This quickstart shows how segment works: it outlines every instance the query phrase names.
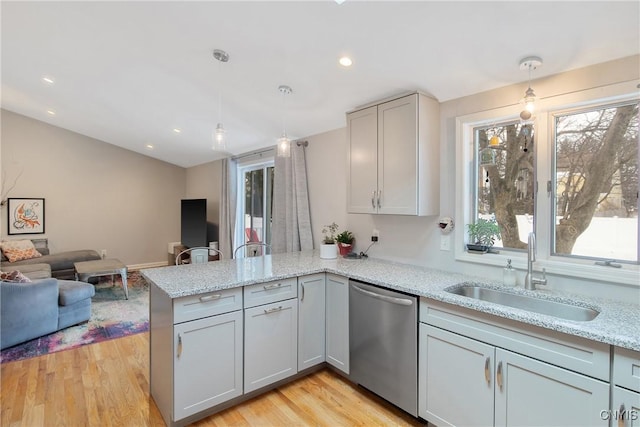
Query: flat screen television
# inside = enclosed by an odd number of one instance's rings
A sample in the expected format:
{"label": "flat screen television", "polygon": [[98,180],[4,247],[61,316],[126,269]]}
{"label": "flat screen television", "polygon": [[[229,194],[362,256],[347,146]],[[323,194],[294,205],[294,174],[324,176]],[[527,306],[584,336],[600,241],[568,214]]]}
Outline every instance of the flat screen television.
{"label": "flat screen television", "polygon": [[181,243],[189,248],[196,247],[204,247],[208,246],[207,239],[207,199],[183,199],[181,202]]}

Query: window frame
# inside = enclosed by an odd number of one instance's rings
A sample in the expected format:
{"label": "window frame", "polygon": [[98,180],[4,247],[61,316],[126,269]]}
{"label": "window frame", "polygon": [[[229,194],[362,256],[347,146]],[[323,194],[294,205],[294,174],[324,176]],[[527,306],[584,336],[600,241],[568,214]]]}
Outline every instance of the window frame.
{"label": "window frame", "polygon": [[[268,157],[262,157],[258,159],[249,159],[242,162],[238,161],[236,168],[237,177],[236,184],[236,205],[236,217],[233,243],[233,253],[240,246],[246,243],[244,224],[245,201],[244,194],[244,174],[250,171],[263,169],[264,173],[264,180],[267,176],[269,167],[275,167],[275,159],[272,155]],[[263,201],[266,202],[268,186],[263,184]],[[263,202],[263,219],[266,213],[267,207]],[[261,238],[264,243],[266,240],[264,234]],[[263,234],[267,228],[263,227]]]}
{"label": "window frame", "polygon": [[[537,240],[537,252],[536,271],[544,268],[550,274],[639,286],[638,279],[640,272],[638,264],[623,264],[621,269],[595,265],[593,259],[585,259],[551,254],[552,244],[552,229],[553,201],[546,189],[547,181],[556,182],[552,179],[555,157],[553,116],[563,112],[636,100],[640,99],[636,85],[639,83],[635,80],[546,97],[537,101],[534,122],[536,141],[534,145],[535,200],[534,209],[534,228]],[[474,156],[474,128],[517,119],[522,106],[515,104],[507,106],[478,112],[456,118],[456,176],[455,193],[457,226],[454,230],[454,256],[456,261],[504,267],[508,259],[512,259],[513,267],[522,270],[527,268],[527,251],[505,249],[500,249],[500,254],[471,255],[464,250],[467,239],[467,225],[474,217],[473,207],[474,203],[470,196],[474,194],[475,173]]]}

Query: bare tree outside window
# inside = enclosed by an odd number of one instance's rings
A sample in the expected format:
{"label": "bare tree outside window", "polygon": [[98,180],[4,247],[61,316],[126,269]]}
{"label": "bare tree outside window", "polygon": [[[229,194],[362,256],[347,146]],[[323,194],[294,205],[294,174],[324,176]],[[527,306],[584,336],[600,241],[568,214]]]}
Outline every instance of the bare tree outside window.
{"label": "bare tree outside window", "polygon": [[629,104],[606,107],[555,116],[555,253],[562,255],[575,255],[599,258],[608,258],[638,262],[638,154],[639,136],[638,102]]}
{"label": "bare tree outside window", "polygon": [[534,125],[514,121],[474,129],[477,157],[476,218],[495,218],[501,230],[501,239],[493,246],[511,249],[525,249],[528,233],[533,230],[535,176],[534,169]]}
{"label": "bare tree outside window", "polygon": [[[639,120],[639,102],[608,106],[599,106],[585,110],[556,114],[553,118],[554,134],[552,142],[555,156],[551,189],[554,205],[552,215],[552,251],[554,255],[584,257],[638,262]],[[533,124],[514,121],[474,128],[476,160],[476,187],[475,208],[476,218],[495,219],[500,227],[502,240],[496,242],[495,246],[514,250],[526,248],[527,235],[534,227],[536,169],[534,156],[535,134]],[[545,194],[547,179],[538,177],[541,194]]]}

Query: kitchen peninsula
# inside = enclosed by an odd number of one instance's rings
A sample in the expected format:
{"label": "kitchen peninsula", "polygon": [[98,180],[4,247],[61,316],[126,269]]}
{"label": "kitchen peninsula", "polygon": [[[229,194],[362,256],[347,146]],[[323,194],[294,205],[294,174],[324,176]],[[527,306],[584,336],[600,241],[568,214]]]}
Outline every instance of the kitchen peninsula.
{"label": "kitchen peninsula", "polygon": [[[421,323],[428,304],[439,304],[453,312],[472,313],[516,325],[543,335],[592,342],[608,358],[610,345],[635,355],[640,351],[640,306],[548,291],[541,292],[510,288],[510,292],[595,308],[600,313],[594,320],[586,322],[570,321],[461,296],[446,291],[466,283],[478,283],[487,287],[502,288],[496,284],[479,278],[374,259],[320,259],[316,252],[310,251],[181,266],[172,266],[143,270],[143,275],[151,283],[150,320],[151,393],[168,425],[183,425],[204,417],[328,363],[348,376],[348,280],[353,279],[420,297]],[[420,417],[431,417],[421,410]]]}

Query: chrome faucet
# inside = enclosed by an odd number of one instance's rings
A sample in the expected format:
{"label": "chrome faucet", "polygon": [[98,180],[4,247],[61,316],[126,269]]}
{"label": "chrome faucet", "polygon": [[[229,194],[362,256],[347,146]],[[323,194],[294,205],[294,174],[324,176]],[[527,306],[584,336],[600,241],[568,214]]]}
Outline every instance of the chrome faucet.
{"label": "chrome faucet", "polygon": [[535,290],[537,285],[547,285],[546,274],[544,267],[542,270],[542,276],[541,278],[533,276],[533,264],[536,260],[536,241],[534,232],[530,232],[528,238],[528,247],[527,251],[528,257],[527,268],[527,272],[524,285],[525,289],[530,290]]}

